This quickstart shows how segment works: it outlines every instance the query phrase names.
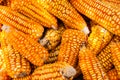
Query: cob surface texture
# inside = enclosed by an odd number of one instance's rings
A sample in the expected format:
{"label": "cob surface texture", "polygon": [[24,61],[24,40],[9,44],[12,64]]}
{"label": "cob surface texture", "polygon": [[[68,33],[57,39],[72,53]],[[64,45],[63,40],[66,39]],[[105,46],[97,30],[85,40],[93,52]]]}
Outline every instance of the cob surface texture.
{"label": "cob surface texture", "polygon": [[119,80],[118,77],[117,70],[116,69],[112,69],[106,73],[108,74],[110,80]]}

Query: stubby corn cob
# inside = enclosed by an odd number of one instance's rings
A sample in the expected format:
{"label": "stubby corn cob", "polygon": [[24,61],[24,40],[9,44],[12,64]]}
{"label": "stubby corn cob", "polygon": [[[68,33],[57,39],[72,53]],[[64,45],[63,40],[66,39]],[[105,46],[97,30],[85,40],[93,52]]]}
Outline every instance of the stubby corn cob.
{"label": "stubby corn cob", "polygon": [[49,29],[45,32],[45,36],[41,39],[40,40],[40,44],[43,45],[46,49],[51,50],[55,48],[60,42],[61,40],[62,34],[65,30],[65,28],[63,24],[59,24],[58,27],[58,29],[56,30],[53,29]]}
{"label": "stubby corn cob", "polygon": [[43,65],[45,60],[49,59],[48,58],[48,54],[49,55],[47,50],[41,45],[33,39],[27,35],[19,31],[13,30],[15,29],[10,29],[10,31],[8,33],[8,38],[10,42],[10,43],[14,48],[14,49],[19,51],[21,55],[25,57],[27,59],[33,64],[39,66]]}
{"label": "stubby corn cob", "polygon": [[31,80],[31,75],[28,75],[28,76],[20,78],[14,78],[11,80]]}
{"label": "stubby corn cob", "polygon": [[114,65],[116,70],[117,70],[119,80],[120,78],[120,37],[117,36],[116,35],[112,41],[110,46],[111,46],[110,50],[111,50],[112,61]]}
{"label": "stubby corn cob", "polygon": [[83,46],[80,51],[79,54],[79,65],[83,74],[84,79],[87,80],[109,80],[109,79],[102,66],[97,58],[92,51],[93,50],[90,50],[87,46],[87,48],[84,46]]}
{"label": "stubby corn cob", "polygon": [[4,59],[4,63],[6,66],[5,71],[6,69],[7,74],[13,78],[22,77],[23,77],[30,74],[31,71],[30,64],[27,60],[20,55],[19,52],[18,52],[15,50],[13,48],[9,43],[7,39],[5,37],[2,41],[1,46],[3,51]]}
{"label": "stubby corn cob", "polygon": [[106,73],[108,74],[110,80],[119,80],[118,77],[117,70],[116,69],[112,69]]}
{"label": "stubby corn cob", "polygon": [[70,78],[74,78],[72,77],[76,74],[76,70],[71,66],[64,62],[57,62],[57,63],[42,65],[44,66],[39,67],[35,70],[31,76],[32,76],[32,80],[67,80],[68,79],[69,80]]}
{"label": "stubby corn cob", "polygon": [[0,4],[0,23],[5,24],[5,25],[13,27],[27,34],[29,34],[35,38],[38,38],[42,36],[44,29],[42,26],[31,20],[23,15],[19,14],[18,12],[14,11],[10,8],[5,6],[1,6]]}
{"label": "stubby corn cob", "polygon": [[109,43],[113,36],[113,34],[106,30],[106,29],[99,25],[94,23],[94,25],[92,22],[92,27],[90,35],[88,38],[88,46],[90,46],[90,49],[94,51],[94,54],[97,54]]}
{"label": "stubby corn cob", "polygon": [[110,47],[111,49],[110,44],[108,44],[97,56],[98,59],[106,72],[110,70],[113,66],[112,59],[111,58],[111,54]]}
{"label": "stubby corn cob", "polygon": [[72,29],[68,29],[66,30],[65,30],[62,36],[62,40],[60,46],[60,51],[58,55],[58,61],[65,62],[69,63],[71,65],[74,67],[76,67],[78,58],[79,51],[81,46],[85,44],[87,40],[87,36],[81,31]]}
{"label": "stubby corn cob", "polygon": [[51,0],[35,0],[38,1],[39,5],[42,5],[43,7],[43,8],[47,9],[50,13],[54,15],[60,19],[67,25],[71,28],[82,30],[84,33],[88,34],[89,32],[88,28],[86,23],[82,17],[72,6],[69,2],[68,0],[53,0],[55,1]]}
{"label": "stubby corn cob", "polygon": [[11,3],[11,8],[21,13],[35,21],[41,24],[46,27],[51,28],[57,29],[58,25],[57,27],[57,19],[52,15],[48,12],[47,13],[47,9],[46,11],[42,6],[38,4],[36,0],[12,0]]}
{"label": "stubby corn cob", "polygon": [[94,21],[95,21],[106,29],[114,34],[115,34],[120,36],[120,10],[116,9],[115,9],[109,5],[102,2],[103,1],[97,0],[88,0],[90,1],[86,0],[70,0],[71,4],[81,13],[85,15],[89,18],[93,20]]}

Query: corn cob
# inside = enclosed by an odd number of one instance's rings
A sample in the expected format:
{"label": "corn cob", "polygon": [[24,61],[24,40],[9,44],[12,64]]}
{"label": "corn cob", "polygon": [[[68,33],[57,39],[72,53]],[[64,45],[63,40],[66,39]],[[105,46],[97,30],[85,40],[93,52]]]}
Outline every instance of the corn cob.
{"label": "corn cob", "polygon": [[30,74],[31,69],[30,66],[29,62],[19,54],[20,53],[13,49],[13,48],[9,43],[7,39],[5,37],[2,41],[1,45],[2,47],[4,58],[4,63],[6,66],[5,70],[6,70],[8,75],[12,77],[12,78],[23,77]]}
{"label": "corn cob", "polygon": [[93,51],[88,48],[90,47],[87,47],[83,46],[80,51],[79,54],[79,65],[83,74],[83,78],[86,80],[109,80],[108,76],[105,72],[102,66],[97,58],[92,52]]}
{"label": "corn cob", "polygon": [[95,21],[106,29],[112,33],[120,36],[120,10],[116,9],[115,9],[109,5],[102,2],[103,1],[97,0],[88,0],[90,1],[86,0],[70,0],[71,4],[81,13],[85,15],[89,18],[93,20],[94,21]]}
{"label": "corn cob", "polygon": [[81,46],[86,43],[87,39],[87,36],[82,32],[78,30],[68,29],[66,30],[65,30],[62,36],[62,40],[60,45],[60,49],[58,57],[58,61],[65,62],[69,63],[71,66],[76,67],[77,62],[78,58],[78,55],[80,47]]}
{"label": "corn cob", "polygon": [[90,49],[94,51],[94,54],[98,54],[110,41],[112,38],[113,34],[108,31],[101,26],[97,24],[93,23],[95,24],[92,23],[92,28],[90,36],[88,38],[88,46],[90,46]]}
{"label": "corn cob", "polygon": [[89,30],[85,21],[82,17],[72,6],[69,2],[68,0],[53,0],[55,1],[47,0],[37,0],[39,4],[39,5],[43,6],[43,8],[47,9],[49,12],[55,16],[60,19],[67,25],[71,28],[78,29],[78,30],[82,30],[85,34],[89,34]]}
{"label": "corn cob", "polygon": [[120,56],[119,58],[120,50],[120,41],[112,40],[114,41],[112,41],[110,46],[111,46],[110,50],[111,50],[112,61],[114,65],[116,70],[117,70],[119,80],[120,78]]}
{"label": "corn cob", "polygon": [[20,78],[15,78],[11,80],[31,80],[31,75],[28,75],[28,76]]}
{"label": "corn cob", "polygon": [[2,70],[0,70],[0,80],[11,80],[9,76],[7,75],[6,71]]}
{"label": "corn cob", "polygon": [[21,13],[30,18],[36,22],[40,23],[41,24],[46,27],[51,28],[57,29],[58,25],[57,27],[57,19],[46,10],[34,0],[12,0],[11,3],[11,5],[10,5],[12,9],[17,11]]}
{"label": "corn cob", "polygon": [[4,59],[2,49],[0,49],[0,69],[1,69],[4,63],[3,60]]}
{"label": "corn cob", "polygon": [[42,36],[44,29],[42,26],[31,20],[23,15],[19,14],[18,12],[14,11],[10,8],[5,6],[1,6],[0,4],[0,23],[4,24],[8,26],[11,26],[27,34],[29,34],[35,38],[38,38]]}
{"label": "corn cob", "polygon": [[62,34],[65,30],[64,26],[65,25],[61,24],[57,26],[59,27],[58,30],[50,29],[47,30],[44,37],[41,39],[40,40],[40,44],[44,46],[46,49],[51,50],[55,48],[60,42],[61,40]]}
{"label": "corn cob", "polygon": [[111,56],[111,54],[110,47],[111,49],[110,44],[108,44],[97,56],[98,59],[106,72],[110,70],[113,66]]}
{"label": "corn cob", "polygon": [[110,80],[119,80],[118,77],[117,70],[115,69],[113,69],[107,72],[107,73],[109,77]]}
{"label": "corn cob", "polygon": [[19,31],[13,30],[15,29],[10,29],[10,31],[8,33],[8,39],[10,42],[10,43],[14,48],[14,49],[19,51],[21,55],[25,57],[27,59],[33,64],[39,66],[43,65],[45,60],[49,59],[48,58],[48,54],[49,55],[47,50],[41,45],[33,39],[27,35],[26,35],[23,33]]}
{"label": "corn cob", "polygon": [[32,80],[67,80],[68,79],[69,80],[70,78],[74,78],[72,77],[76,74],[76,70],[71,66],[64,62],[58,62],[51,64],[47,64],[37,68],[33,73],[32,76]]}

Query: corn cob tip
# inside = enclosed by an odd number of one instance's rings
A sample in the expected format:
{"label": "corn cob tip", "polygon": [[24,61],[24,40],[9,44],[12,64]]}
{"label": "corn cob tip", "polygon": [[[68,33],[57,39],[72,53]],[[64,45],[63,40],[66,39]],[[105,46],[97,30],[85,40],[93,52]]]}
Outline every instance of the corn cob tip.
{"label": "corn cob tip", "polygon": [[44,38],[42,39],[40,39],[39,42],[42,46],[44,46],[50,41],[48,39]]}
{"label": "corn cob tip", "polygon": [[6,25],[3,25],[1,28],[1,30],[3,30],[7,32],[10,32],[10,27]]}
{"label": "corn cob tip", "polygon": [[19,78],[27,76],[27,73],[26,72],[22,72],[18,74],[15,74],[14,76],[15,78]]}
{"label": "corn cob tip", "polygon": [[69,79],[76,75],[76,71],[72,66],[68,66],[64,68],[61,68],[60,70],[60,74],[62,74],[65,78]]}
{"label": "corn cob tip", "polygon": [[90,33],[90,32],[87,26],[85,27],[84,27],[82,31],[86,34],[86,35]]}
{"label": "corn cob tip", "polygon": [[59,28],[53,25],[51,27],[56,30]]}

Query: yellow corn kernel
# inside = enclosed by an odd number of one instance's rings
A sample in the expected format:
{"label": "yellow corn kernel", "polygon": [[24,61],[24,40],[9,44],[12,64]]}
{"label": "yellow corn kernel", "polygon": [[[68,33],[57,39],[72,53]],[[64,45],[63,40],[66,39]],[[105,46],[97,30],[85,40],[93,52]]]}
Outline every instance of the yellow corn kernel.
{"label": "yellow corn kernel", "polygon": [[46,10],[40,5],[38,4],[36,0],[12,0],[11,5],[10,5],[12,9],[17,11],[21,13],[30,18],[36,22],[40,23],[41,24],[46,27],[51,28],[57,29],[58,25],[57,27],[57,19]]}
{"label": "yellow corn kernel", "polygon": [[71,66],[76,67],[78,58],[79,50],[80,50],[80,46],[84,45],[85,44],[87,40],[87,36],[81,31],[72,29],[69,29],[65,30],[62,36],[62,40],[60,46],[60,50],[58,56],[58,61],[65,62],[69,63]]}
{"label": "yellow corn kernel", "polygon": [[96,22],[102,26],[106,29],[114,34],[115,34],[120,36],[120,10],[112,7],[108,4],[103,3],[101,0],[88,0],[90,1],[86,0],[70,0],[71,4],[81,13],[85,15],[89,18]]}
{"label": "yellow corn kernel", "polygon": [[7,36],[6,36],[2,39],[1,46],[3,52],[4,60],[3,60],[5,65],[5,69],[8,75],[13,78],[22,77],[23,77],[30,74],[31,71],[30,64],[27,60],[20,55],[18,51],[15,50],[12,46],[11,44],[10,46],[8,39],[7,41]]}
{"label": "yellow corn kernel", "polygon": [[45,31],[45,36],[41,39],[40,40],[40,44],[44,46],[46,49],[51,50],[55,48],[60,42],[61,40],[62,34],[65,30],[65,28],[63,24],[59,24],[58,27],[58,29],[57,30],[51,29],[47,29],[46,33]]}
{"label": "yellow corn kernel", "polygon": [[117,70],[116,69],[112,69],[106,73],[108,74],[110,80],[119,80],[118,77]]}
{"label": "yellow corn kernel", "polygon": [[16,29],[21,31],[27,34],[29,34],[35,38],[38,38],[42,36],[44,29],[42,26],[31,20],[23,15],[22,15],[19,13],[15,11],[14,11],[10,8],[6,6],[1,6],[0,4],[0,23],[4,24],[8,26],[10,26],[16,28]]}
{"label": "yellow corn kernel", "polygon": [[93,23],[92,22],[92,27],[90,35],[88,38],[88,46],[89,46],[92,51],[93,49],[94,54],[97,54],[109,43],[113,36],[114,35],[101,26],[97,24]]}
{"label": "yellow corn kernel", "polygon": [[98,59],[101,64],[106,72],[110,70],[113,66],[113,65],[111,57],[111,54],[110,47],[111,49],[110,44],[108,44],[97,56]]}
{"label": "yellow corn kernel", "polygon": [[64,62],[55,62],[57,63],[42,65],[44,66],[39,67],[36,69],[35,70],[31,76],[32,76],[32,80],[69,80],[70,78],[74,78],[72,77],[76,74],[76,70],[71,66]]}
{"label": "yellow corn kernel", "polygon": [[108,76],[105,72],[102,66],[97,58],[92,51],[93,50],[88,49],[90,48],[88,47],[83,46],[80,51],[79,54],[79,65],[83,74],[83,78],[86,80],[109,80]]}
{"label": "yellow corn kernel", "polygon": [[40,4],[38,5],[44,6],[42,7],[48,10],[48,12],[49,12],[55,16],[60,19],[67,25],[71,28],[72,28],[76,29],[81,30],[86,34],[90,33],[89,32],[89,30],[85,21],[82,17],[74,8],[69,2],[68,0],[53,0],[55,1],[51,0],[35,0]]}

